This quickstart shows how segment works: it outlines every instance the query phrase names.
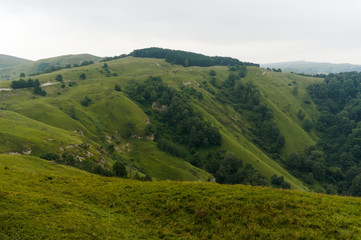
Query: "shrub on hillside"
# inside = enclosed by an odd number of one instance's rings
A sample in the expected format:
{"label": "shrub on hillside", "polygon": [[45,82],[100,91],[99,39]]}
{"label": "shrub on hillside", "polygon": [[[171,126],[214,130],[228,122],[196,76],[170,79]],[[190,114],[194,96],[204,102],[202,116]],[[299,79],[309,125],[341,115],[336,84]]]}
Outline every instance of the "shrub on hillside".
{"label": "shrub on hillside", "polygon": [[271,178],[271,183],[274,185],[284,189],[290,189],[291,187],[291,186],[288,182],[284,181],[284,176],[277,177],[277,176],[275,173]]}
{"label": "shrub on hillside", "polygon": [[63,80],[63,78],[61,74],[58,74],[55,79],[57,80],[55,81],[62,82]]}
{"label": "shrub on hillside", "polygon": [[50,153],[52,152],[48,153],[45,153],[39,156],[41,158],[47,160],[51,160],[58,161],[60,158],[58,154],[54,153]]}
{"label": "shrub on hillside", "polygon": [[83,73],[78,77],[82,80],[85,80],[86,78],[86,77],[85,73]]}
{"label": "shrub on hillside", "polygon": [[86,107],[90,105],[91,103],[92,105],[93,100],[92,102],[92,98],[91,100],[87,95],[81,100],[81,105]]}
{"label": "shrub on hillside", "polygon": [[116,176],[119,177],[127,177],[128,175],[126,168],[121,162],[117,161],[118,162],[115,162],[113,166],[113,170]]}
{"label": "shrub on hillside", "polygon": [[122,90],[120,86],[120,84],[119,86],[118,84],[114,86],[114,90],[120,92]]}

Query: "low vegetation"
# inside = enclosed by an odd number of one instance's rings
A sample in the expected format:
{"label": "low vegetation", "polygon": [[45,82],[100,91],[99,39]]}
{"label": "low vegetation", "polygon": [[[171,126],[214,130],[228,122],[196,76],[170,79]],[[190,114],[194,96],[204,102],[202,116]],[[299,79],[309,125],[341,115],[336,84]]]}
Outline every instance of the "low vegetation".
{"label": "low vegetation", "polygon": [[33,157],[0,155],[0,162],[0,200],[0,223],[0,239],[175,239],[237,239],[242,238],[251,239],[255,238],[266,239],[359,239],[361,226],[359,219],[361,200],[356,198],[333,196],[237,185],[223,185],[206,183],[174,182],[144,182],[97,176],[72,168],[55,164]]}

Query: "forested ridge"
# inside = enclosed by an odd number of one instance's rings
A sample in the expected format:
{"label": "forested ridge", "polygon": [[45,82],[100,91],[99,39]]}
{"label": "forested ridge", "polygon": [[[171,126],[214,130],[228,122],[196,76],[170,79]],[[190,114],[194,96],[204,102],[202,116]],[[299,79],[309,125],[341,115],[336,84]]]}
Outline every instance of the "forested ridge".
{"label": "forested ridge", "polygon": [[237,59],[229,57],[211,57],[196,53],[183,51],[158,48],[152,47],[153,48],[148,48],[135,50],[131,53],[129,55],[134,57],[153,58],[165,59],[165,61],[173,64],[177,64],[182,65],[186,67],[191,66],[199,66],[206,67],[218,65],[222,66],[226,66],[230,65],[233,66],[239,65],[252,66],[259,66],[259,64],[252,63],[246,62],[242,62]]}

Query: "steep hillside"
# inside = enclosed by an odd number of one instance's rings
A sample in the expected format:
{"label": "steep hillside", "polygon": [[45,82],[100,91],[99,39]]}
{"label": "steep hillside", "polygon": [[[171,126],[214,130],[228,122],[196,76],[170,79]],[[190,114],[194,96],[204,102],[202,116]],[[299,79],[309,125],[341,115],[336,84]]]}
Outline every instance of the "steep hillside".
{"label": "steep hillside", "polygon": [[[126,164],[128,170],[149,175],[156,179],[191,180],[205,181],[211,179],[211,175],[187,162],[191,162],[196,166],[196,159],[205,160],[211,153],[234,152],[242,161],[244,166],[250,164],[267,178],[268,185],[273,175],[282,176],[295,189],[309,190],[306,186],[286,171],[280,164],[280,158],[314,144],[315,135],[302,130],[302,121],[297,116],[299,110],[305,113],[305,118],[314,119],[319,114],[304,89],[307,85],[318,80],[289,74],[269,72],[256,67],[247,67],[247,75],[239,81],[246,83],[251,82],[260,90],[260,101],[265,103],[273,112],[274,120],[286,140],[284,145],[280,150],[280,155],[267,152],[254,140],[253,123],[250,119],[255,116],[253,111],[236,109],[219,86],[229,77],[230,71],[227,66],[199,67],[186,67],[170,64],[160,59],[149,59],[128,57],[104,63],[98,63],[82,67],[66,69],[51,73],[35,76],[43,83],[51,82],[55,84],[43,87],[48,94],[44,97],[34,95],[31,89],[19,89],[0,93],[1,109],[20,114],[37,122],[70,133],[78,134],[79,138],[94,149],[94,156],[100,156],[102,165],[109,168],[117,159]],[[151,135],[147,135],[147,125],[154,123],[157,112],[153,109],[151,113],[137,102],[129,98],[129,85],[143,83],[150,76],[160,76],[164,84],[180,92],[188,94],[188,100],[194,109],[202,114],[205,120],[217,128],[222,136],[222,145],[210,148],[204,147],[196,149],[197,154],[182,159],[159,150]],[[44,148],[40,142],[28,140],[24,137],[13,140],[4,136],[4,141],[9,140],[16,142],[12,147],[8,147],[1,152],[21,152],[25,149],[43,149],[31,153],[37,156],[48,152],[65,153],[68,149],[58,146],[58,151],[54,148]],[[81,103],[87,95],[92,101],[89,106],[83,106]],[[0,87],[10,87],[10,81],[0,82]],[[62,74],[63,83],[56,82],[55,77]],[[81,142],[68,144],[80,149]],[[216,72],[214,79],[209,75],[211,70]],[[82,74],[86,76],[85,80],[79,79]],[[99,162],[97,158],[93,156],[92,161]],[[297,94],[292,93],[297,86]],[[118,92],[113,86],[118,85]],[[66,141],[58,140],[65,145]],[[130,133],[129,126],[133,126]],[[118,156],[114,156],[113,150]]]}
{"label": "steep hillside", "polygon": [[25,73],[26,76],[33,74],[48,72],[54,71],[58,68],[67,68],[79,65],[79,67],[82,63],[99,61],[100,57],[95,56],[88,54],[79,54],[75,55],[67,55],[51,58],[34,61],[28,61],[18,62],[19,64],[7,66],[0,68],[0,81],[3,80],[14,79],[18,79],[21,73]]}
{"label": "steep hillside", "polygon": [[12,56],[1,54],[0,55],[0,68],[12,67],[18,65],[28,63],[32,61],[30,60],[29,60]]}
{"label": "steep hillside", "polygon": [[[248,74],[246,80],[252,81],[260,90],[263,97],[272,109],[275,117],[275,120],[286,140],[286,144],[282,150],[282,156],[285,157],[294,152],[301,151],[305,148],[315,144],[316,137],[312,132],[308,133],[302,128],[302,125],[306,119],[313,121],[319,118],[319,113],[306,90],[306,87],[314,83],[321,82],[323,79],[303,77],[288,73],[280,73],[258,68],[249,68]],[[305,114],[300,118],[299,111],[301,111]]]}
{"label": "steep hillside", "polygon": [[101,177],[69,167],[55,164],[33,157],[0,155],[0,239],[241,239],[360,239],[361,229],[359,218],[361,200],[357,198],[322,195],[293,191],[237,185],[223,185],[207,183],[173,182],[144,182]]}

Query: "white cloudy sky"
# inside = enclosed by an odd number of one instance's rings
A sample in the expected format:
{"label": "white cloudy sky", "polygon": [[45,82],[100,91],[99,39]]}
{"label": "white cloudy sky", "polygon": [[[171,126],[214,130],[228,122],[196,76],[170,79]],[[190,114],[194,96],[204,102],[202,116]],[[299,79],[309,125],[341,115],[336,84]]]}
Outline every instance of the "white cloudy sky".
{"label": "white cloudy sky", "polygon": [[162,0],[97,0],[64,0],[60,1],[42,0],[0,0],[0,53],[34,60],[73,53],[88,53],[100,56],[112,56],[130,52],[135,49],[144,48],[151,46],[192,51],[209,55],[230,56],[241,60],[262,63],[297,60],[322,61],[337,63],[345,62],[361,64],[361,1],[357,0],[212,0],[184,0],[180,1]]}

